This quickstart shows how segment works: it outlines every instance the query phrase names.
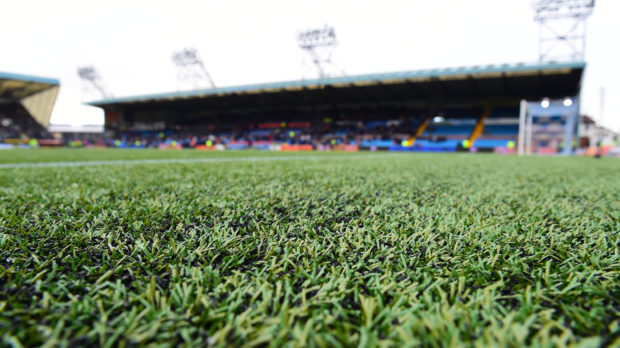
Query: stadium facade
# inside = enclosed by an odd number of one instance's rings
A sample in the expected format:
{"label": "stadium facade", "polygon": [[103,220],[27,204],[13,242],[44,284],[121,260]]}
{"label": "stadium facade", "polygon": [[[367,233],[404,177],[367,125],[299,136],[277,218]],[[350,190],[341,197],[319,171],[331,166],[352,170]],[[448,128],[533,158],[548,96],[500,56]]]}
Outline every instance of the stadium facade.
{"label": "stadium facade", "polygon": [[308,138],[298,137],[304,134],[321,134],[321,139],[355,144],[362,148],[393,149],[402,145],[420,150],[455,150],[463,146],[490,149],[513,147],[519,133],[519,108],[521,100],[537,101],[544,99],[572,98],[578,100],[585,65],[584,61],[559,63],[510,64],[410,71],[259,84],[106,99],[88,103],[102,108],[105,112],[105,128],[108,136],[117,137],[147,136],[155,134],[224,135],[221,141],[244,148],[267,141],[307,142]]}
{"label": "stadium facade", "polygon": [[50,117],[58,95],[60,85],[59,80],[11,73],[0,72],[0,143],[22,143],[31,138],[48,138],[47,128],[50,122]]}

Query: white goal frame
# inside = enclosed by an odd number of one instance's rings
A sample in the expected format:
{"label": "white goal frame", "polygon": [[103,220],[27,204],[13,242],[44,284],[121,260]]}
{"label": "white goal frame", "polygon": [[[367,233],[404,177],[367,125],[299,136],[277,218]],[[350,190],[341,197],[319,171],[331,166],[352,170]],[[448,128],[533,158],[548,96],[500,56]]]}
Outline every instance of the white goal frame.
{"label": "white goal frame", "polygon": [[568,98],[552,100],[545,99],[541,101],[533,101],[521,100],[519,118],[518,153],[520,156],[533,154],[533,144],[532,144],[534,128],[534,117],[547,117],[559,115],[566,116],[566,121],[564,125],[564,139],[563,137],[564,146],[561,154],[567,156],[574,154],[573,147],[573,143],[578,137],[577,123],[579,120],[579,113],[580,103],[578,97],[566,97]]}

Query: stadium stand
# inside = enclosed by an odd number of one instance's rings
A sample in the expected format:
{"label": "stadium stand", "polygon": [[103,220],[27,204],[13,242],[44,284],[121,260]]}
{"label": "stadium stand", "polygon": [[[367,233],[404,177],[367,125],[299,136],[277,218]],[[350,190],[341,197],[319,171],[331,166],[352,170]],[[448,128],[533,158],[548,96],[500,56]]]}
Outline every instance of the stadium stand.
{"label": "stadium stand", "polygon": [[520,99],[565,98],[579,95],[585,63],[580,62],[525,64],[411,71],[260,84],[107,99],[88,103],[104,109],[106,134],[110,139],[107,144],[139,144],[149,147],[161,147],[175,140],[175,146],[212,148],[216,145],[232,149],[256,148],[271,149],[275,145],[310,145],[315,149],[340,148],[403,151],[457,151],[472,147],[483,151],[508,146],[517,140],[519,105]]}
{"label": "stadium stand", "polygon": [[42,139],[48,139],[52,137],[47,129],[59,89],[59,81],[54,79],[0,72],[0,143],[9,144],[26,144],[31,138]]}
{"label": "stadium stand", "polygon": [[63,124],[51,124],[47,130],[55,139],[59,140],[56,144],[57,147],[62,145],[71,147],[82,146],[104,147],[105,143],[103,137],[104,130],[103,125],[84,125],[78,126]]}

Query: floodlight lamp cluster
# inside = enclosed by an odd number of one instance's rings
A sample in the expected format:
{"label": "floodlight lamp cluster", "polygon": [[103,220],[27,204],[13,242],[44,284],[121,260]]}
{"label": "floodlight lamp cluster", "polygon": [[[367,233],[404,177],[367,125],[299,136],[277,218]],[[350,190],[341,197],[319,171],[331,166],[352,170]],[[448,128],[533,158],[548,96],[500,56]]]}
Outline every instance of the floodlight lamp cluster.
{"label": "floodlight lamp cluster", "polygon": [[307,30],[300,33],[297,35],[298,42],[301,48],[310,48],[324,46],[335,46],[337,42],[334,28],[326,25],[324,28]]}
{"label": "floodlight lamp cluster", "polygon": [[595,3],[595,0],[538,0],[533,5],[535,13],[535,20],[540,22],[551,19],[566,18],[586,18],[592,14]]}
{"label": "floodlight lamp cluster", "polygon": [[78,75],[83,82],[83,91],[96,91],[101,96],[105,98],[111,97],[113,94],[109,93],[103,82],[101,77],[97,71],[94,66],[85,66],[81,67],[78,67],[77,71]]}
{"label": "floodlight lamp cluster", "polygon": [[86,66],[88,67],[79,67],[78,70],[78,74],[80,78],[91,81],[98,79],[99,77],[94,67],[90,66]]}
{"label": "floodlight lamp cluster", "polygon": [[173,61],[176,65],[181,66],[189,65],[198,63],[202,63],[195,48],[188,48],[179,52],[175,52],[172,56]]}

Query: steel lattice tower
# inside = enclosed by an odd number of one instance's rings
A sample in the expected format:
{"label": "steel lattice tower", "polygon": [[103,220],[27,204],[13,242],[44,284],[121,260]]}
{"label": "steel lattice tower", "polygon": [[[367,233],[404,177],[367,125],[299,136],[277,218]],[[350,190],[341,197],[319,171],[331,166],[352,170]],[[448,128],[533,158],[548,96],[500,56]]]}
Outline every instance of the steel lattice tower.
{"label": "steel lattice tower", "polygon": [[311,58],[313,63],[316,67],[320,78],[328,77],[330,75],[327,70],[336,70],[338,74],[344,75],[344,71],[336,66],[332,60],[333,53],[338,43],[336,37],[334,28],[326,25],[324,28],[318,29],[311,29],[298,33],[297,40],[300,48]]}
{"label": "steel lattice tower", "polygon": [[534,3],[535,16],[534,20],[539,23],[539,61],[570,60],[582,61],[585,60],[586,37],[586,20],[592,13],[595,2],[594,0],[539,0]]}
{"label": "steel lattice tower", "polygon": [[177,80],[179,83],[179,88],[182,85],[189,85],[190,88],[197,89],[208,87],[214,88],[216,87],[213,81],[197,51],[195,48],[188,48],[172,54],[172,59],[177,68]]}
{"label": "steel lattice tower", "polygon": [[100,97],[104,98],[109,98],[113,96],[106,87],[101,77],[96,69],[92,66],[85,66],[83,67],[79,67],[77,70],[78,75],[82,81],[82,89],[83,97],[88,98],[95,98]]}

